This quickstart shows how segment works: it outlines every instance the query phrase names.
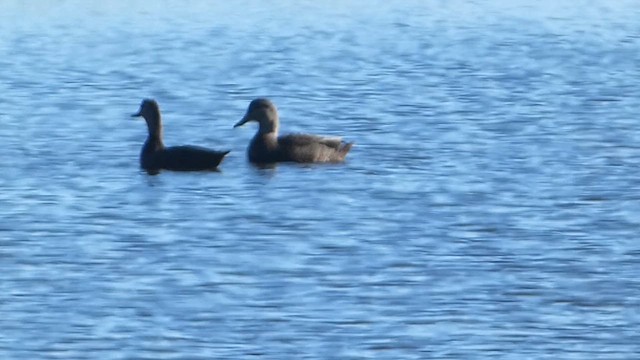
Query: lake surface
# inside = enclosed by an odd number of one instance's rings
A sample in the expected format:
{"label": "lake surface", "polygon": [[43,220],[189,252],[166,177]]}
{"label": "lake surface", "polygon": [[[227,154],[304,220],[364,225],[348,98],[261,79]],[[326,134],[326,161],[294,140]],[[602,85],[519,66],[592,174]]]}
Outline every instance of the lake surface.
{"label": "lake surface", "polygon": [[[0,359],[632,359],[640,358],[640,6],[637,1],[312,1],[104,1],[1,1],[0,10]],[[273,169],[257,169],[246,161],[246,148],[256,129],[255,124],[233,129],[253,97],[269,96],[279,107],[282,132],[304,132],[340,136],[356,143],[345,164],[306,166],[282,164]],[[147,134],[143,120],[129,118],[146,96],[157,99],[163,112],[166,145],[191,144],[232,150],[218,172],[170,173],[149,176],[139,169],[138,154]]]}

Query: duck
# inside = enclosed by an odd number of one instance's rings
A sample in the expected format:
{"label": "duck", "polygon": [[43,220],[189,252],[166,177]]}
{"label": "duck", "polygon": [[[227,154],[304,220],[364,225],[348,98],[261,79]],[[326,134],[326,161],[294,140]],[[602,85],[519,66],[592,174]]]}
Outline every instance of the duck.
{"label": "duck", "polygon": [[202,147],[189,145],[166,147],[163,142],[163,137],[162,122],[158,103],[153,99],[144,99],[141,103],[138,112],[131,115],[133,117],[144,117],[148,128],[148,136],[142,148],[140,155],[140,167],[151,174],[157,174],[160,170],[183,171],[193,171],[216,170],[224,158],[230,151],[217,151]]}
{"label": "duck", "polygon": [[258,98],[251,101],[243,118],[235,124],[234,129],[248,122],[253,121],[257,122],[259,126],[258,131],[251,141],[247,152],[249,161],[255,164],[270,164],[280,162],[315,163],[338,163],[343,161],[354,144],[345,142],[339,137],[330,137],[306,134],[291,134],[278,136],[279,126],[279,118],[277,108],[268,98]]}

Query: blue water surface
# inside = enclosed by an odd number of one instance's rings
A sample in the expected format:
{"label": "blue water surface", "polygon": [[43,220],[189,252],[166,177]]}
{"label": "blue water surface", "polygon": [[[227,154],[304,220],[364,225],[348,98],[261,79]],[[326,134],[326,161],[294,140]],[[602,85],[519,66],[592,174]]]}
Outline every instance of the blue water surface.
{"label": "blue water surface", "polygon": [[[640,2],[619,0],[533,1],[412,0],[406,1],[159,1],[3,0],[0,4],[0,318],[0,359],[640,359]],[[345,164],[305,166],[284,163],[273,169],[258,169],[247,163],[245,151],[256,125],[233,129],[253,97],[270,97],[279,107],[282,131],[341,136],[356,143]],[[166,145],[191,144],[232,150],[218,172],[146,174],[139,169],[138,156],[147,131],[143,120],[129,118],[144,97],[157,98],[163,114]]]}

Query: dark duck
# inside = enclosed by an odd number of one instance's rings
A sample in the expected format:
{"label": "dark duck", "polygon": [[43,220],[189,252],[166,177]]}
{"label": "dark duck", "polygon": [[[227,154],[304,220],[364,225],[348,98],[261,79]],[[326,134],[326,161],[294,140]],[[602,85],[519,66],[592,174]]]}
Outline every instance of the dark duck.
{"label": "dark duck", "polygon": [[140,156],[140,167],[151,174],[156,174],[161,170],[184,171],[192,171],[215,170],[229,151],[216,151],[202,147],[189,145],[181,146],[165,147],[162,137],[163,136],[161,116],[158,104],[155,100],[149,99],[144,99],[141,104],[139,111],[131,116],[134,117],[143,117],[147,123],[148,129],[148,136],[143,146]]}
{"label": "dark duck", "polygon": [[263,164],[282,162],[313,163],[335,163],[343,161],[354,143],[344,143],[340,137],[328,137],[305,134],[291,134],[278,136],[279,120],[276,107],[269,99],[259,98],[251,102],[244,116],[234,127],[238,127],[250,121],[258,121],[259,127],[248,148],[248,158],[252,163]]}

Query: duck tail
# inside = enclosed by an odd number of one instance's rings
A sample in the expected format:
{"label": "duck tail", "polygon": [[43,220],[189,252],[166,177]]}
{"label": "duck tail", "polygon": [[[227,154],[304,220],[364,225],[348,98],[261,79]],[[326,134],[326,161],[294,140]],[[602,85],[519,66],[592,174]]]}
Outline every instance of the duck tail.
{"label": "duck tail", "polygon": [[353,142],[352,142],[344,144],[340,149],[340,153],[344,156],[342,157],[346,157],[347,154],[351,149],[354,144]]}

